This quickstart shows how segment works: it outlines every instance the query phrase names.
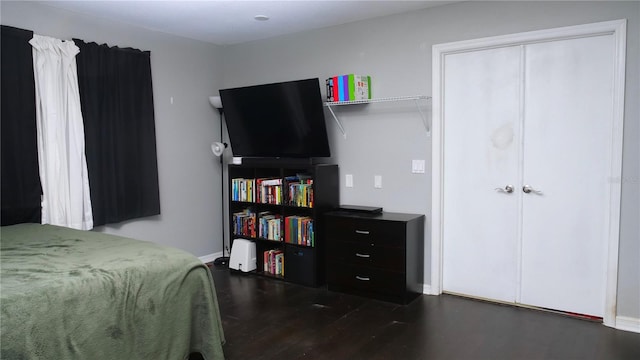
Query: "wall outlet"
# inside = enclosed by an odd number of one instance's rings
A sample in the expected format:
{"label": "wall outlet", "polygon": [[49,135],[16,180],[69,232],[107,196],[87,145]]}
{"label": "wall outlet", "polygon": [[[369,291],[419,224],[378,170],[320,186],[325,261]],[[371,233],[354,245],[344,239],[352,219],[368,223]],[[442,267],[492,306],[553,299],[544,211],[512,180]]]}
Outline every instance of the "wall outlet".
{"label": "wall outlet", "polygon": [[375,175],[374,178],[374,188],[382,188],[382,179],[381,175]]}
{"label": "wall outlet", "polygon": [[345,179],[345,186],[351,188],[353,187],[353,175],[351,174],[346,174]]}
{"label": "wall outlet", "polygon": [[425,173],[425,160],[412,160],[412,173]]}

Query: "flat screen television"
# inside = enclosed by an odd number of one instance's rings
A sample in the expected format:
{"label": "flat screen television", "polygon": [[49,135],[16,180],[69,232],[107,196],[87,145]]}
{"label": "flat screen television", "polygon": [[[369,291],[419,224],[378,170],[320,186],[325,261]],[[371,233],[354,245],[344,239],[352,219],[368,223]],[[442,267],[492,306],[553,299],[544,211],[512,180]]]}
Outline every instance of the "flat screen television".
{"label": "flat screen television", "polygon": [[308,79],[225,89],[219,91],[233,155],[239,157],[278,158],[307,158],[330,157],[330,152],[325,121],[319,78]]}

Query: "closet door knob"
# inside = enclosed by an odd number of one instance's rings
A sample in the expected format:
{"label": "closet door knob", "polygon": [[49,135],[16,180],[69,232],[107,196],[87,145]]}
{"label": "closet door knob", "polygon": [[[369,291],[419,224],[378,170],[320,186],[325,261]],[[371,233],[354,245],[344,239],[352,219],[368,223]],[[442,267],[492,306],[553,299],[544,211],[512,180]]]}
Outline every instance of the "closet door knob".
{"label": "closet door knob", "polygon": [[527,194],[532,193],[539,194],[537,195],[541,195],[543,194],[542,191],[534,189],[534,188],[529,185],[527,185],[525,184],[522,189],[524,193],[528,193]]}
{"label": "closet door knob", "polygon": [[507,185],[503,188],[495,188],[496,191],[501,192],[508,193],[512,193],[514,191],[514,187],[511,185]]}

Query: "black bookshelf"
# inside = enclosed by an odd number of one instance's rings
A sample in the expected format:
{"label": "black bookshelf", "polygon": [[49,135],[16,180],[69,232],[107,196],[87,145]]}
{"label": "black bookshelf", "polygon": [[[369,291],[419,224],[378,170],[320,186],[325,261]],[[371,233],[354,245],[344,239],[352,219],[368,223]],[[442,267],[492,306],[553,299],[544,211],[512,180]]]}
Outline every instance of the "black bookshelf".
{"label": "black bookshelf", "polygon": [[[284,162],[280,161],[252,162],[241,164],[228,164],[229,194],[229,206],[228,215],[232,244],[236,237],[253,241],[256,245],[257,268],[253,274],[315,287],[325,284],[326,269],[325,260],[326,243],[323,232],[324,213],[339,208],[339,177],[338,166],[334,164],[319,164],[308,161]],[[264,252],[269,250],[280,251],[284,259],[284,275],[275,274],[265,271]],[[280,227],[278,231],[274,220],[271,227],[265,227],[262,236],[260,232],[260,217],[267,219],[280,219]],[[281,190],[276,190],[277,185],[279,179]],[[234,216],[244,211],[248,214]],[[297,195],[294,200],[291,195]],[[295,223],[300,226],[294,228]]]}

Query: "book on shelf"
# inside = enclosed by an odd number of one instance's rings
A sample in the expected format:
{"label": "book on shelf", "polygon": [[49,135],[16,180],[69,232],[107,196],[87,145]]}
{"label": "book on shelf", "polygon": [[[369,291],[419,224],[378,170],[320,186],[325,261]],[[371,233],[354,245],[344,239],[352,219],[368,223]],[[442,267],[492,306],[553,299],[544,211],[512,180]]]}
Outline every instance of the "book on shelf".
{"label": "book on shelf", "polygon": [[344,76],[337,76],[338,88],[338,97],[337,101],[345,101],[344,81]]}
{"label": "book on shelf", "polygon": [[235,178],[231,180],[232,192],[232,201],[249,202],[272,204],[278,205],[282,203],[282,178],[261,178],[255,179]]}
{"label": "book on shelf", "polygon": [[333,94],[334,88],[333,90],[334,84],[334,78],[330,78],[326,79],[326,89],[327,101],[329,102],[333,102],[334,95]]}
{"label": "book on shelf", "polygon": [[344,75],[339,75],[326,79],[327,95],[327,102],[339,102],[371,99],[371,92],[372,88],[371,77],[367,75],[348,74]]}
{"label": "book on shelf", "polygon": [[255,179],[235,178],[231,180],[232,192],[232,201],[254,202],[255,196]]}
{"label": "book on shelf", "polygon": [[302,174],[297,174],[294,176],[285,177],[285,181],[287,188],[287,205],[302,207],[313,207],[313,179],[310,175]]}
{"label": "book on shelf", "polygon": [[277,241],[281,241],[281,216],[278,214],[274,214],[268,211],[258,213],[258,221],[259,225],[258,236],[265,239]]}
{"label": "book on shelf", "polygon": [[315,234],[313,226],[313,219],[306,216],[301,216],[294,215],[285,217],[285,242],[287,243],[313,247],[315,246]]}
{"label": "book on shelf", "polygon": [[260,203],[273,204],[278,205],[282,203],[282,178],[257,178],[256,181],[257,191],[256,198],[256,202]]}
{"label": "book on shelf", "polygon": [[255,224],[256,218],[256,214],[250,209],[244,209],[243,211],[232,213],[233,227],[233,231],[234,235],[239,235],[251,237],[256,237],[256,228]]}
{"label": "book on shelf", "polygon": [[284,276],[284,254],[282,250],[278,249],[272,249],[263,252],[263,271],[270,274]]}

